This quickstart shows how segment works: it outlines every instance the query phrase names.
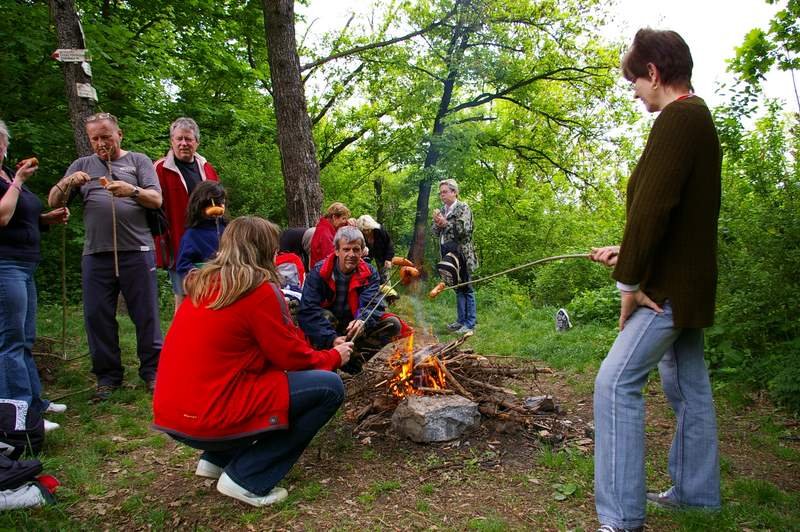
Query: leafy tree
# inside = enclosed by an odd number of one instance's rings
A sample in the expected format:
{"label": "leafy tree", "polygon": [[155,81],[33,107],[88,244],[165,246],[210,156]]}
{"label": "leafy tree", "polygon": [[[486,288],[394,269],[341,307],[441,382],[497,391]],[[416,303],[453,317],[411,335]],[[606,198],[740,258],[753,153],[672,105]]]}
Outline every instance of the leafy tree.
{"label": "leafy tree", "polygon": [[[770,22],[768,31],[756,27],[747,34],[742,45],[736,49],[736,54],[730,65],[731,70],[737,73],[747,85],[747,89],[742,96],[747,100],[751,100],[754,93],[760,89],[760,84],[773,65],[782,70],[791,72],[798,112],[800,112],[800,97],[794,72],[800,67],[800,0],[788,0],[784,9],[779,10]],[[766,0],[770,4],[776,4],[778,0]]]}
{"label": "leafy tree", "polygon": [[796,214],[800,208],[800,165],[796,164],[800,141],[797,126],[784,119],[777,104],[772,101],[766,115],[757,121],[752,131],[745,130],[734,110],[723,108],[718,113],[719,129],[725,152],[723,175],[723,200],[720,218],[720,271],[717,324],[709,333],[713,367],[719,373],[733,375],[758,387],[769,387],[777,399],[798,410],[800,393],[800,323],[797,319],[800,307],[795,296],[800,288],[796,265],[800,259],[800,223]]}

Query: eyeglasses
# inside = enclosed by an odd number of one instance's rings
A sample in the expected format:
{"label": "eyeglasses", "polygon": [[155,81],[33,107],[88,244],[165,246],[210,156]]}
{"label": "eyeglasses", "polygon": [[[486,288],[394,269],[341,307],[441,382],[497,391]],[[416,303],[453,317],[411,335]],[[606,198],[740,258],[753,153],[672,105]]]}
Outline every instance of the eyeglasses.
{"label": "eyeglasses", "polygon": [[118,124],[118,118],[111,113],[103,112],[102,113],[98,113],[91,115],[85,119],[85,123],[89,123],[95,121],[108,120],[112,121],[114,124]]}

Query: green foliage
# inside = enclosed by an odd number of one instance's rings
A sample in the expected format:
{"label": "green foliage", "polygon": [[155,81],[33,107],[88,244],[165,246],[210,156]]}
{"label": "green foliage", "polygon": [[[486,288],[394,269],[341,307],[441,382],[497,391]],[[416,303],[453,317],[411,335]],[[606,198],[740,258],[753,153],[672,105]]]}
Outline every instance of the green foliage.
{"label": "green foliage", "polygon": [[776,105],[772,104],[764,117],[757,121],[753,131],[737,131],[730,126],[732,117],[723,113],[723,120],[728,120],[729,127],[720,131],[726,151],[723,181],[724,192],[720,218],[719,278],[717,325],[708,333],[711,366],[718,374],[733,376],[746,380],[756,387],[767,387],[776,399],[796,410],[800,409],[797,380],[800,369],[800,321],[796,318],[800,312],[800,304],[795,296],[800,288],[796,265],[800,259],[800,220],[795,213],[800,212],[800,167],[795,160],[800,138],[795,120],[783,119]]}
{"label": "green foliage", "polygon": [[595,289],[599,289],[610,284],[607,269],[586,259],[571,259],[543,265],[537,272],[534,284],[534,301],[538,304],[544,304],[558,306],[565,306],[578,294]]}
{"label": "green foliage", "polygon": [[608,285],[597,289],[581,291],[571,302],[568,308],[574,321],[586,322],[600,322],[612,325],[617,322],[619,316],[620,306],[620,302],[619,293],[615,285],[609,283]]}

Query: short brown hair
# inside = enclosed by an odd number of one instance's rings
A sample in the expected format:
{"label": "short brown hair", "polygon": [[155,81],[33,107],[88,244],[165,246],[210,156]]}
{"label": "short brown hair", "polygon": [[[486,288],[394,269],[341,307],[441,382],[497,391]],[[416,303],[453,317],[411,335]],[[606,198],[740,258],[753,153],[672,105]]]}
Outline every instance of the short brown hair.
{"label": "short brown hair", "polygon": [[693,64],[691,53],[687,44],[679,34],[670,30],[656,30],[649,28],[643,28],[636,32],[632,45],[624,56],[622,62],[623,75],[627,80],[632,82],[639,78],[648,78],[647,64],[651,63],[658,68],[662,84],[670,86],[686,83],[691,89],[691,79]]}

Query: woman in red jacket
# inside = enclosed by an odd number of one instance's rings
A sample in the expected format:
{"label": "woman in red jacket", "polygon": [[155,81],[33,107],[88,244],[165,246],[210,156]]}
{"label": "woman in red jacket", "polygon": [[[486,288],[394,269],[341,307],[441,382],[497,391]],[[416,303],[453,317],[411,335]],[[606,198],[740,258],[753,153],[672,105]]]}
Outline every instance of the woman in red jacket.
{"label": "woman in red jacket", "polygon": [[313,234],[310,246],[309,271],[320,261],[326,259],[334,250],[333,240],[337,230],[347,224],[350,217],[350,210],[343,204],[339,202],[334,202],[328,208],[325,215],[320,218]]}
{"label": "woman in red jacket", "polygon": [[287,490],[275,487],[297,460],[317,432],[334,415],[344,398],[344,387],[335,370],[349,359],[353,344],[347,341],[327,350],[314,350],[292,321],[282,295],[273,259],[278,248],[279,230],[275,224],[257,217],[240,217],[231,222],[221,237],[218,255],[201,269],[192,271],[186,278],[187,297],[178,310],[162,349],[153,402],[155,428],[190,446],[204,451],[196,470],[196,475],[218,479],[217,491],[255,506],[264,506],[287,498]]}

